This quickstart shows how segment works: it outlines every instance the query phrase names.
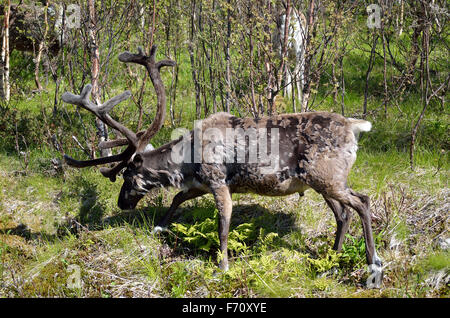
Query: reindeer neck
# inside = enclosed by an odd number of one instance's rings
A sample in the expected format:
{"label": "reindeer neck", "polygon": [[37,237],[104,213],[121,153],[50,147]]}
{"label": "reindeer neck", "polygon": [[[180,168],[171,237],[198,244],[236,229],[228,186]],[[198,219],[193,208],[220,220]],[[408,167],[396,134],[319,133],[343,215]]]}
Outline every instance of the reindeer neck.
{"label": "reindeer neck", "polygon": [[171,142],[151,151],[144,154],[145,157],[147,157],[148,167],[156,170],[163,170],[170,171],[179,170],[181,167],[181,163],[177,163],[173,160],[173,156],[172,152],[173,150],[173,146],[177,141],[173,141]]}

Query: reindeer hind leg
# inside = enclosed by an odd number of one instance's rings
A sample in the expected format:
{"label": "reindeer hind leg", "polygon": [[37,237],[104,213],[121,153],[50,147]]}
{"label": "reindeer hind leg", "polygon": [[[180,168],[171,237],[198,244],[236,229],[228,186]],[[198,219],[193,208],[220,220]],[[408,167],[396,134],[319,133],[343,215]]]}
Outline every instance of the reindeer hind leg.
{"label": "reindeer hind leg", "polygon": [[323,196],[327,204],[333,212],[336,220],[337,227],[335,241],[333,248],[334,249],[339,252],[341,250],[344,239],[344,237],[348,230],[349,226],[351,222],[352,215],[350,211],[343,205],[338,201],[327,196]]}

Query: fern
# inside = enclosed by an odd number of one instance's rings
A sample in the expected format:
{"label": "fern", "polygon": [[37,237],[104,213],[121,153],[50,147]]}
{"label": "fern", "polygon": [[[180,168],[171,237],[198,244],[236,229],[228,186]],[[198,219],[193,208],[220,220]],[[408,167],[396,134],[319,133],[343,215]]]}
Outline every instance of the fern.
{"label": "fern", "polygon": [[[209,251],[213,248],[218,248],[219,246],[218,226],[216,218],[217,216],[217,210],[216,210],[213,217],[208,217],[200,221],[198,221],[193,224],[172,223],[172,231],[185,242],[193,246],[198,249],[205,251]],[[241,252],[247,250],[249,242],[256,239],[255,226],[253,223],[242,223],[234,229],[230,231],[228,239],[228,250],[236,252]]]}

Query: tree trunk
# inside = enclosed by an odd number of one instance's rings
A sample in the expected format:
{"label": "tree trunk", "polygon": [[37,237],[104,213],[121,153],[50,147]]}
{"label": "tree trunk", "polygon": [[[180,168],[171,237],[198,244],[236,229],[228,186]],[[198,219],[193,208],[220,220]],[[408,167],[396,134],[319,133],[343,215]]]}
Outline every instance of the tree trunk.
{"label": "tree trunk", "polygon": [[402,0],[400,0],[401,4],[399,22],[398,34],[399,36],[402,35],[403,29],[403,25],[404,9],[404,1]]}
{"label": "tree trunk", "polygon": [[[287,54],[289,37],[290,17],[292,8],[290,0],[288,0],[286,4],[286,9],[284,25],[282,46],[281,51],[281,55],[280,60],[281,58],[280,67],[278,72],[277,87],[279,91],[282,84],[282,80],[287,71],[287,67],[285,65],[285,61],[287,57]],[[287,85],[287,83],[284,84]]]}
{"label": "tree trunk", "polygon": [[314,19],[315,1],[311,0],[307,13],[306,39],[305,48],[305,55],[304,76],[305,82],[304,84],[300,111],[303,112],[307,110],[308,103],[311,91],[311,80],[310,76],[311,72],[312,52],[312,39],[311,39],[314,32],[314,23],[315,23]]}
{"label": "tree trunk", "polygon": [[200,90],[201,90],[199,82],[199,75],[198,68],[196,64],[194,52],[194,41],[196,41],[196,26],[195,22],[196,18],[196,1],[192,1],[192,7],[190,23],[191,24],[190,29],[190,38],[188,44],[188,50],[190,58],[191,70],[193,80],[195,89],[196,113],[196,119],[201,119],[201,94]]}
{"label": "tree trunk", "polygon": [[2,51],[1,55],[2,71],[2,92],[2,96],[1,96],[4,100],[9,101],[10,99],[10,91],[9,70],[10,66],[9,59],[10,61],[9,42],[9,29],[10,9],[11,5],[9,0],[8,0],[5,7],[4,18],[4,27],[2,41]]}
{"label": "tree trunk", "polygon": [[383,30],[382,38],[383,40],[383,62],[384,62],[383,66],[384,66],[383,72],[383,76],[384,96],[384,101],[383,99],[384,107],[384,113],[385,119],[387,116],[388,100],[388,96],[387,77],[387,69],[386,50],[386,40],[384,32],[384,28]]}
{"label": "tree trunk", "polygon": [[[100,106],[99,72],[100,74],[99,51],[96,38],[97,34],[96,16],[95,5],[95,0],[88,0],[89,23],[88,30],[89,41],[91,58],[91,75],[92,93],[92,97],[96,104]],[[108,134],[106,125],[100,119],[96,118],[97,135],[98,135],[99,142],[106,141]],[[109,156],[112,154],[111,149],[104,149],[100,151],[102,157]]]}
{"label": "tree trunk", "polygon": [[378,38],[378,35],[377,35],[374,30],[373,37],[373,41],[371,51],[371,55],[370,55],[368,67],[366,72],[365,81],[364,97],[363,110],[363,118],[366,118],[367,112],[367,106],[369,83],[370,74],[372,70],[374,63],[376,46]]}
{"label": "tree trunk", "polygon": [[42,90],[42,86],[39,79],[39,74],[40,64],[45,43],[48,32],[49,26],[47,16],[48,18],[48,8],[49,4],[47,0],[45,4],[44,15],[44,25],[45,23],[43,37],[39,43],[38,47],[38,51],[35,58],[35,73],[34,71],[36,87],[37,87],[38,92]]}
{"label": "tree trunk", "polygon": [[249,42],[250,70],[249,78],[250,82],[251,106],[251,111],[254,118],[258,118],[259,116],[257,108],[255,96],[254,81],[254,75],[253,54],[253,29],[251,25],[250,24],[249,37]]}
{"label": "tree trunk", "polygon": [[[227,28],[226,43],[225,52],[226,72],[225,76],[226,86],[225,109],[226,112],[230,112],[231,88],[231,72],[230,49],[231,27],[231,14],[230,9],[227,9]],[[227,5],[230,6],[230,0],[227,0]]]}
{"label": "tree trunk", "polygon": [[[430,81],[429,72],[429,63],[428,59],[429,49],[429,27],[428,25],[423,28],[422,35],[422,43],[421,66],[421,91],[423,108],[416,123],[413,128],[411,135],[410,152],[410,168],[414,171],[414,159],[415,143],[418,130],[423,119],[427,108],[429,104],[428,92],[430,87],[429,86],[429,79]],[[423,10],[426,12],[426,9]]]}
{"label": "tree trunk", "polygon": [[340,61],[341,79],[341,112],[344,117],[345,115],[345,82],[344,75],[343,60],[344,56],[341,56]]}
{"label": "tree trunk", "polygon": [[[385,118],[387,117],[388,99],[387,75],[387,66],[386,45],[386,31],[385,29],[387,20],[383,19],[382,18],[381,25],[382,46],[383,50],[383,82],[384,96],[383,100],[384,108],[384,114]],[[382,5],[382,12],[386,12],[387,9],[385,4],[383,0]]]}

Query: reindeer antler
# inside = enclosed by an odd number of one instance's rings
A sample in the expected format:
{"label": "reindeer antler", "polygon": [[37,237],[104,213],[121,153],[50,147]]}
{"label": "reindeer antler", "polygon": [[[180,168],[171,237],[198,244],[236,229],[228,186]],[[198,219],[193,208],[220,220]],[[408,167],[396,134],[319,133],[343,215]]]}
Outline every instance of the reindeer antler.
{"label": "reindeer antler", "polygon": [[129,145],[122,153],[117,155],[84,161],[78,161],[64,154],[65,161],[70,165],[78,168],[99,165],[108,163],[119,162],[117,165],[111,168],[101,168],[100,172],[114,182],[118,173],[127,165],[128,161],[134,153],[143,151],[150,140],[161,128],[164,122],[166,111],[166,102],[165,89],[160,74],[160,68],[164,66],[174,66],[175,62],[171,60],[164,60],[157,62],[155,60],[157,46],[153,44],[149,56],[146,56],[141,48],[138,48],[138,54],[133,54],[129,52],[124,52],[119,55],[119,61],[127,63],[137,63],[145,66],[153,83],[157,97],[157,112],[154,120],[147,130],[134,133],[126,127],[112,118],[108,113],[118,104],[131,96],[131,92],[127,91],[110,99],[101,105],[97,105],[90,100],[90,96],[93,86],[89,84],[84,87],[80,95],[77,95],[67,92],[62,95],[63,101],[80,106],[91,112],[106,124],[112,128],[118,130],[125,138],[100,143],[100,148],[110,148],[125,145]]}
{"label": "reindeer antler", "polygon": [[137,151],[140,151],[144,149],[150,140],[162,127],[166,113],[166,100],[165,89],[160,74],[160,68],[164,66],[176,66],[175,62],[171,60],[162,60],[156,63],[155,58],[157,46],[153,44],[149,56],[145,56],[141,47],[138,48],[138,54],[133,54],[129,52],[124,52],[119,55],[119,61],[127,63],[136,63],[145,66],[149,74],[157,96],[157,111],[154,120],[149,128],[140,136]]}
{"label": "reindeer antler", "polygon": [[123,134],[128,140],[128,141],[137,146],[137,137],[133,132],[123,125],[111,118],[108,112],[112,110],[114,106],[127,99],[131,96],[131,92],[127,91],[110,99],[102,105],[97,105],[90,101],[90,96],[92,89],[92,85],[88,83],[83,89],[80,95],[75,95],[71,93],[67,92],[62,95],[62,100],[67,103],[69,103],[80,106],[91,112],[104,122],[109,126],[117,130]]}

